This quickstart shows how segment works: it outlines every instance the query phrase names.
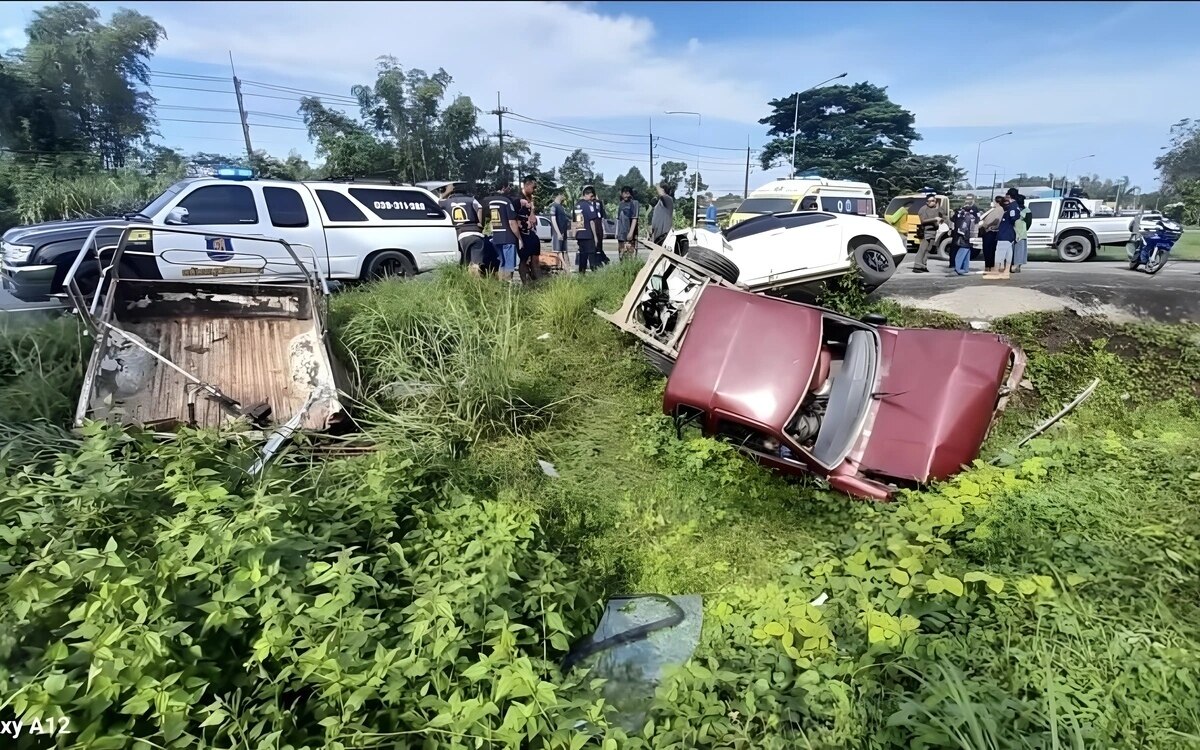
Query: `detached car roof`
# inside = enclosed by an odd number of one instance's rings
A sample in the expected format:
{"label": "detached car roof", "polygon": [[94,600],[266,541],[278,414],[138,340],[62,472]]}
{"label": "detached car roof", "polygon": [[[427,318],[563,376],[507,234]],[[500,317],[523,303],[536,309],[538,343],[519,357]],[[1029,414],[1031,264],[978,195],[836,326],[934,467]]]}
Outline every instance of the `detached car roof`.
{"label": "detached car roof", "polygon": [[823,319],[819,309],[795,303],[718,286],[709,286],[702,293],[666,389],[665,398],[667,406],[686,405],[710,411],[718,410],[779,429],[784,426],[806,393],[821,347]]}

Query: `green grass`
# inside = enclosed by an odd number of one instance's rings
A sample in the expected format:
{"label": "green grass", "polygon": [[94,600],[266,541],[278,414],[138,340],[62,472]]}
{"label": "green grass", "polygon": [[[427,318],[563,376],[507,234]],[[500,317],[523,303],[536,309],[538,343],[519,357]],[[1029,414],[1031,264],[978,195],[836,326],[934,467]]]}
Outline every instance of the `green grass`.
{"label": "green grass", "polygon": [[[362,379],[366,428],[381,448],[374,456],[277,467],[265,483],[226,498],[211,486],[228,475],[227,455],[213,436],[187,435],[177,446],[152,450],[94,434],[80,447],[46,426],[25,453],[0,452],[0,488],[23,504],[0,525],[13,547],[0,554],[0,588],[14,598],[44,575],[37,611],[64,592],[46,568],[62,560],[74,570],[105,538],[83,532],[117,522],[126,565],[157,582],[148,626],[116,599],[101,612],[110,640],[191,618],[180,604],[161,610],[173,590],[172,566],[215,566],[177,595],[195,598],[203,585],[221,593],[227,625],[184,630],[220,663],[179,648],[153,675],[200,674],[209,686],[203,699],[173,707],[202,746],[323,747],[369,743],[371,731],[433,747],[608,747],[837,748],[1188,748],[1200,744],[1200,714],[1194,699],[1200,672],[1200,327],[1126,326],[1065,314],[1020,316],[998,323],[1030,353],[1028,380],[982,452],[985,460],[953,480],[908,493],[889,505],[862,502],[765,472],[726,446],[688,433],[680,440],[661,411],[663,381],[592,308],[615,309],[636,268],[623,264],[582,278],[557,278],[528,293],[449,270],[425,284],[380,283],[335,297],[331,315],[338,342]],[[644,591],[704,594],[705,627],[690,666],[665,680],[643,730],[627,734],[606,722],[588,685],[556,671],[568,640],[589,631],[599,601],[613,593]],[[262,601],[240,583],[265,552],[308,544],[314,561],[349,545],[356,557],[329,600],[313,599],[321,590],[260,563],[279,595]],[[71,327],[0,339],[22,365],[0,373],[0,408],[28,385],[37,366],[71,399]],[[87,667],[49,664],[36,644],[20,652],[0,636],[0,687],[42,696],[22,683],[47,670],[73,680]],[[1096,376],[1104,379],[1094,398],[1044,436],[1017,452],[1016,440]],[[130,721],[90,687],[88,694],[44,698],[74,716],[98,710],[107,737]],[[0,619],[0,632],[48,633],[73,643],[80,638],[51,610],[30,625]],[[263,734],[246,738],[219,724],[198,728],[219,695],[226,715]],[[884,304],[899,323],[960,326],[962,322]],[[178,535],[212,527],[215,537],[184,561]],[[282,643],[280,614],[321,626]],[[861,294],[841,289],[835,304],[857,315],[870,308]],[[273,643],[271,662],[255,668],[253,642],[261,634]],[[172,747],[149,718],[135,735]],[[63,405],[51,398],[36,408],[61,422]],[[544,474],[536,460],[552,462],[559,477]],[[341,709],[351,690],[361,710]],[[598,729],[577,738],[581,720]],[[137,692],[130,683],[115,705]]]}

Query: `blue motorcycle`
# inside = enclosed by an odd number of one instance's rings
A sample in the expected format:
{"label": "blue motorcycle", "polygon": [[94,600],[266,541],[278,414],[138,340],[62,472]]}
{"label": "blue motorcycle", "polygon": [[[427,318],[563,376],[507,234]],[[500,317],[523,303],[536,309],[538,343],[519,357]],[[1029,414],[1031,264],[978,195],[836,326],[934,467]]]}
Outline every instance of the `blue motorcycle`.
{"label": "blue motorcycle", "polygon": [[1157,220],[1152,229],[1144,229],[1141,225],[1141,218],[1140,214],[1130,222],[1131,240],[1126,244],[1130,270],[1140,270],[1151,275],[1155,274],[1166,265],[1172,247],[1181,238],[1183,230],[1179,223],[1165,218]]}

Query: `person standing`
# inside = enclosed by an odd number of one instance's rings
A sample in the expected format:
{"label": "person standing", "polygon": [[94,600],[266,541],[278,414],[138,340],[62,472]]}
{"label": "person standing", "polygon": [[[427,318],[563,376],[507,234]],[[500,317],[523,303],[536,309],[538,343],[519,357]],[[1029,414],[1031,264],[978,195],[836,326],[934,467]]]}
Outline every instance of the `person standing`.
{"label": "person standing", "polygon": [[518,250],[518,271],[522,284],[530,284],[537,280],[539,273],[540,240],[536,232],[536,214],[534,202],[534,195],[536,188],[536,178],[528,175],[522,182],[521,190],[516,203],[516,215],[520,232]]}
{"label": "person standing", "polygon": [[998,279],[1008,279],[1010,274],[1010,266],[1012,259],[1013,249],[1016,239],[1016,232],[1015,225],[1020,219],[1021,213],[1020,208],[1015,200],[1005,197],[1004,213],[1001,219],[997,234],[997,244],[995,273],[989,278]]}
{"label": "person standing", "polygon": [[938,229],[945,217],[944,213],[939,206],[936,194],[930,192],[926,197],[926,202],[918,211],[920,245],[919,246],[913,269],[913,273],[928,273],[927,258],[935,243]]}
{"label": "person standing", "polygon": [[707,205],[705,212],[705,227],[710,231],[715,232],[719,232],[717,212],[713,196],[711,192],[707,192],[705,195]]}
{"label": "person standing", "polygon": [[[959,269],[957,249],[963,246],[958,244],[957,231],[957,226],[959,222],[959,212],[965,210],[973,214],[975,226],[972,231],[976,231],[981,214],[973,194],[969,194],[965,197],[963,206],[953,213],[949,229],[951,242],[947,254],[949,272],[954,273]],[[969,273],[970,252],[968,253],[967,261]],[[969,247],[969,241],[973,235],[968,235],[967,239]]]}
{"label": "person standing", "polygon": [[566,242],[571,222],[569,213],[563,204],[566,195],[559,191],[554,198],[551,208],[552,251],[558,255],[562,263],[564,273],[569,267]]}
{"label": "person standing", "polygon": [[616,232],[619,245],[619,259],[624,260],[636,256],[636,241],[640,207],[638,201],[632,199],[632,190],[628,185],[620,188],[620,202],[618,206]]}
{"label": "person standing", "polygon": [[450,217],[455,228],[460,254],[460,266],[467,266],[472,276],[479,276],[483,267],[486,246],[483,232],[482,205],[472,196],[466,194],[457,183],[452,183],[445,188],[440,204]]}
{"label": "person standing", "polygon": [[1031,222],[1030,210],[1026,207],[1025,198],[1015,187],[1009,189],[1006,195],[1017,203],[1020,209],[1020,216],[1015,225],[1016,239],[1014,245],[1013,258],[1011,268],[1011,273],[1019,273],[1023,265],[1028,262],[1027,235]]}
{"label": "person standing", "polygon": [[989,276],[994,272],[997,237],[997,230],[1004,211],[1004,196],[995,196],[994,201],[988,211],[984,213],[980,220],[979,232],[982,238],[984,262],[984,274]]}
{"label": "person standing", "polygon": [[952,254],[953,272],[958,275],[968,275],[970,271],[970,261],[972,250],[971,242],[976,233],[979,219],[979,212],[974,203],[974,195],[968,195],[965,204],[956,211],[952,230],[953,234],[953,240],[952,245],[954,249]]}
{"label": "person standing", "polygon": [[510,281],[518,263],[517,246],[521,233],[516,216],[516,207],[510,195],[510,186],[507,180],[502,180],[498,191],[486,199],[484,204],[491,228],[491,239],[499,259],[499,274],[501,279]]}
{"label": "person standing", "polygon": [[667,235],[671,232],[674,226],[675,201],[674,194],[675,186],[664,182],[656,186],[658,200],[653,209],[650,222],[651,227],[651,240],[658,245],[662,245],[666,240]]}
{"label": "person standing", "polygon": [[589,184],[583,188],[582,196],[577,205],[578,222],[576,231],[577,251],[576,263],[578,273],[582,274],[601,265],[596,257],[603,237],[603,220],[599,210],[594,188]]}

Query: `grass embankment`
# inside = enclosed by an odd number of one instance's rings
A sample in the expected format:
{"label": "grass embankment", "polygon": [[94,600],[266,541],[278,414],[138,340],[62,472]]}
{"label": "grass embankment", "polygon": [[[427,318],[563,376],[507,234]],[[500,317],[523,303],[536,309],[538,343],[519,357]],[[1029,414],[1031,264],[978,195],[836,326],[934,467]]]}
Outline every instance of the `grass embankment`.
{"label": "grass embankment", "polygon": [[[1200,674],[1200,472],[1200,331],[1193,327],[1116,326],[1069,316],[1026,316],[1001,323],[1029,349],[1032,391],[1022,391],[983,454],[1000,460],[886,506],[863,503],[770,475],[721,445],[689,435],[678,441],[660,410],[662,381],[591,308],[614,309],[633,272],[627,266],[522,294],[446,272],[429,284],[379,285],[334,298],[334,329],[362,376],[377,454],[307,466],[295,453],[260,483],[236,482],[246,449],[198,434],[166,447],[96,429],[80,442],[49,430],[0,454],[4,546],[0,551],[0,692],[17,715],[64,714],[108,743],[74,738],[94,748],[179,745],[188,740],[205,747],[629,747],[822,748],[1193,747],[1200,742],[1200,714],[1194,698]],[[587,683],[556,670],[570,640],[589,631],[608,593],[650,591],[705,594],[704,634],[691,664],[663,685],[645,728],[630,735],[609,724]],[[72,343],[48,363],[46,340],[73,340],[61,330],[25,342],[0,375],[0,405],[7,420],[29,419],[36,411],[7,411],[43,367],[70,393]],[[1097,376],[1104,379],[1094,399],[1049,434],[1018,453],[1005,448]],[[71,408],[46,396],[38,409],[57,420]],[[850,294],[839,304],[861,313],[866,303]],[[560,477],[546,477],[536,459],[553,462]],[[885,302],[894,321],[918,320]]]}

